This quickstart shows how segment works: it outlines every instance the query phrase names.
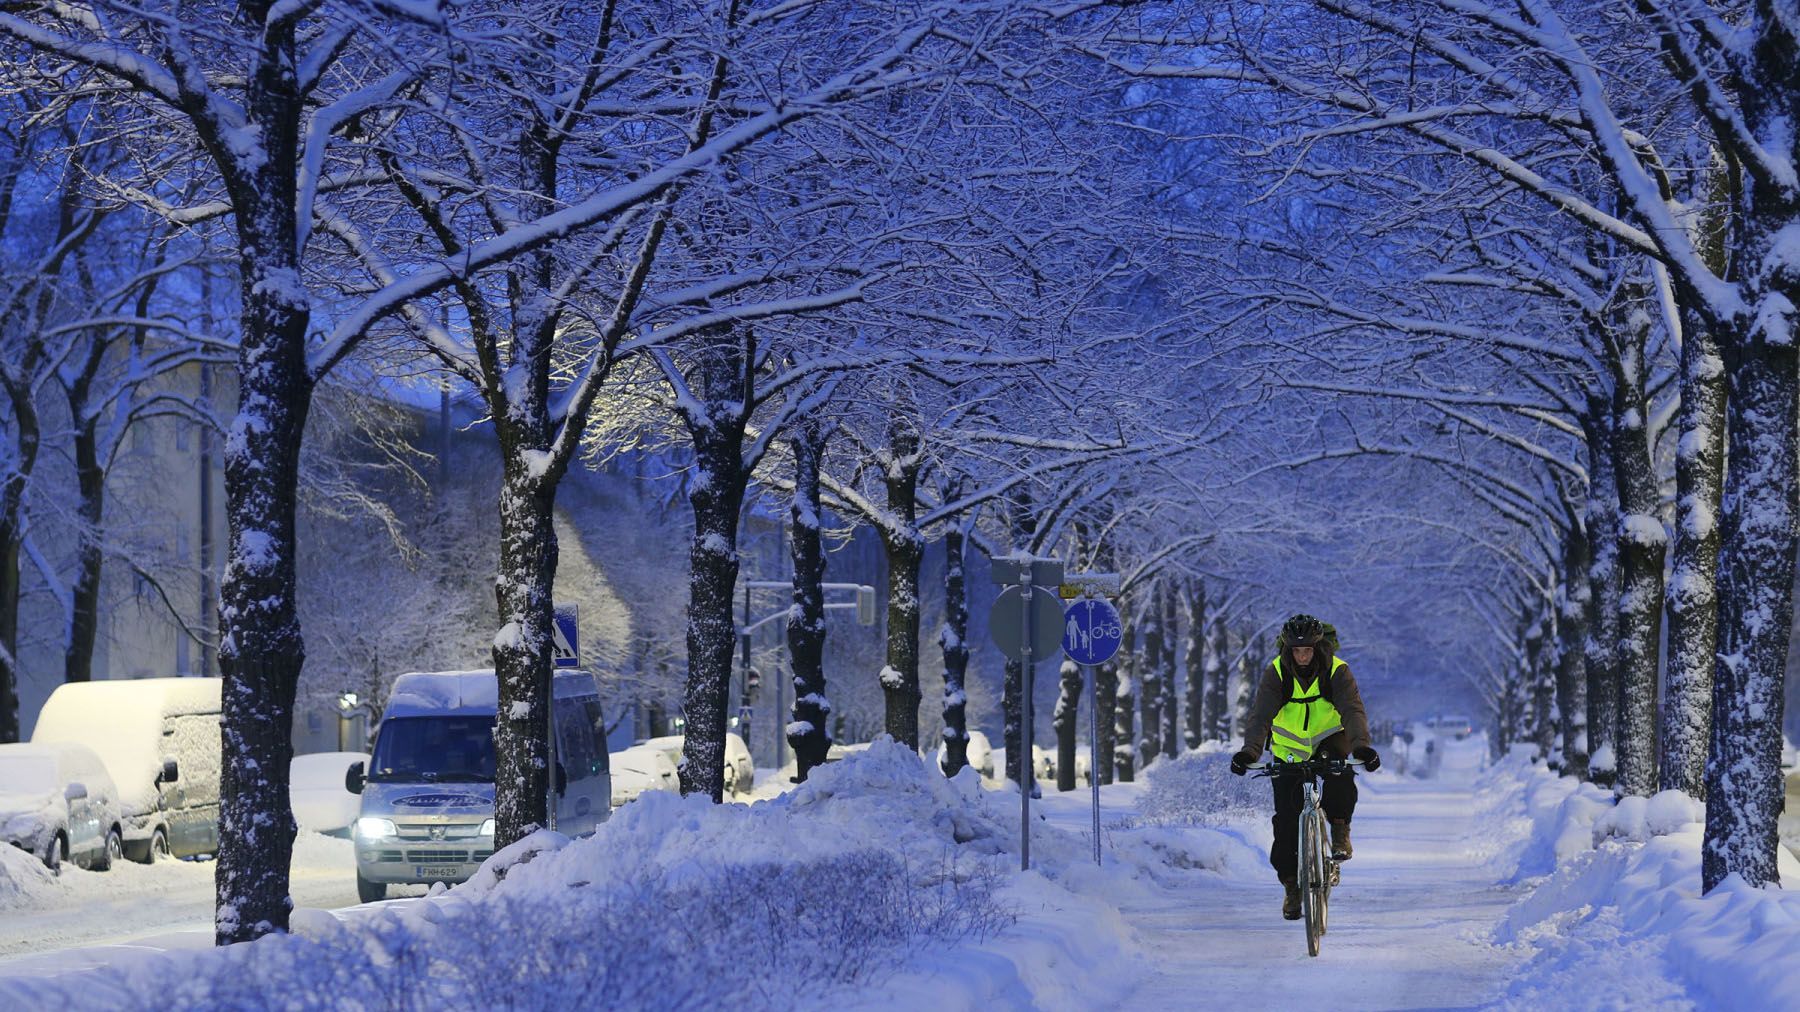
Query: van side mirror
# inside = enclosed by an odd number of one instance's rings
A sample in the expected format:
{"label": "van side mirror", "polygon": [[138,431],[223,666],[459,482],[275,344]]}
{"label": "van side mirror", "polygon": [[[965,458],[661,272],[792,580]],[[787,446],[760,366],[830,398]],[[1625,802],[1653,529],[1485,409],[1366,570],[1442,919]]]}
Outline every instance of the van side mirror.
{"label": "van side mirror", "polygon": [[179,771],[177,761],[173,759],[165,759],[162,764],[161,770],[157,778],[157,784],[175,783],[179,778]]}
{"label": "van side mirror", "polygon": [[77,782],[67,784],[64,793],[65,800],[72,801],[82,800],[88,798],[88,791],[84,784]]}
{"label": "van side mirror", "polygon": [[362,794],[366,783],[366,766],[364,761],[358,761],[353,763],[347,768],[344,781],[346,791],[353,794]]}
{"label": "van side mirror", "polygon": [[554,772],[554,792],[559,796],[566,794],[568,782],[567,771],[560,760],[555,763]]}

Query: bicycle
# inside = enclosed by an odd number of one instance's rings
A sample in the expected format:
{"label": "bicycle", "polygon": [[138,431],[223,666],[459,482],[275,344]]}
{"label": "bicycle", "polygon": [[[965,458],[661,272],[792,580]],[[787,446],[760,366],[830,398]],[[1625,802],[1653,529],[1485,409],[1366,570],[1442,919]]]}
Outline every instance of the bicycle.
{"label": "bicycle", "polygon": [[1326,819],[1321,807],[1316,780],[1318,775],[1347,773],[1362,762],[1333,758],[1314,758],[1295,762],[1276,761],[1247,767],[1263,778],[1304,777],[1302,809],[1299,818],[1297,873],[1309,956],[1316,957],[1320,951],[1320,941],[1327,931],[1329,892],[1339,882],[1339,863],[1330,855]]}

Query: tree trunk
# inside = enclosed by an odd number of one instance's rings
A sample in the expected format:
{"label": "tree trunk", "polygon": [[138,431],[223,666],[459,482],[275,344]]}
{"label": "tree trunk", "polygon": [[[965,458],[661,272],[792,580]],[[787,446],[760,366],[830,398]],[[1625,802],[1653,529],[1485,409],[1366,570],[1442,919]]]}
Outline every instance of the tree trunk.
{"label": "tree trunk", "polygon": [[1659,491],[1647,434],[1644,349],[1649,327],[1637,313],[1632,321],[1613,329],[1617,344],[1611,425],[1613,470],[1618,491],[1620,515],[1617,530],[1620,577],[1617,682],[1619,722],[1614,740],[1618,756],[1617,790],[1622,794],[1647,797],[1656,791],[1656,712],[1665,558],[1667,538],[1659,515]]}
{"label": "tree trunk", "polygon": [[1706,323],[1695,316],[1685,325],[1681,356],[1680,438],[1675,461],[1676,514],[1667,609],[1668,649],[1662,717],[1662,746],[1659,787],[1684,791],[1697,800],[1704,800],[1713,675],[1719,635],[1717,582],[1720,545],[1718,523],[1722,489],[1725,424],[1725,376],[1716,341]]}
{"label": "tree trunk", "polygon": [[1792,629],[1795,552],[1796,413],[1800,408],[1795,345],[1758,332],[1740,339],[1728,358],[1731,382],[1719,569],[1719,640],[1714,678],[1711,749],[1706,768],[1706,823],[1703,850],[1703,885],[1708,892],[1733,873],[1754,887],[1777,882],[1778,822],[1784,799],[1781,759],[1786,654]]}
{"label": "tree trunk", "polygon": [[215,868],[215,938],[222,946],[287,929],[291,905],[288,886],[295,827],[289,797],[294,700],[305,656],[295,601],[296,537],[295,520],[300,449],[312,392],[305,356],[309,311],[295,288],[292,159],[278,156],[264,191],[285,208],[249,210],[240,206],[242,331],[239,358],[239,403],[225,457],[229,544],[220,597],[222,699],[219,851]]}
{"label": "tree trunk", "polygon": [[26,397],[13,396],[9,389],[9,398],[14,411],[17,435],[16,458],[10,472],[0,476],[0,743],[17,742],[21,736],[18,701],[18,691],[20,682],[18,624],[21,589],[20,559],[22,546],[25,493],[40,443],[39,425],[34,404]]}
{"label": "tree trunk", "polygon": [[1139,753],[1141,766],[1146,767],[1161,754],[1161,725],[1164,635],[1162,624],[1162,589],[1160,583],[1152,592],[1141,619],[1143,654],[1136,665],[1139,681],[1140,732]]}
{"label": "tree trunk", "polygon": [[1612,456],[1603,432],[1589,432],[1590,480],[1586,519],[1591,551],[1588,577],[1590,589],[1587,635],[1584,648],[1587,676],[1587,723],[1591,781],[1610,788],[1616,778],[1617,652],[1619,625],[1618,519],[1617,488],[1613,475]]}
{"label": "tree trunk", "polygon": [[702,795],[721,802],[731,679],[737,635],[732,602],[739,568],[736,538],[747,476],[742,465],[742,428],[719,424],[692,430],[697,464],[707,480],[696,482],[689,493],[696,528],[690,552],[690,597],[686,641],[689,668],[684,690],[684,756],[680,771],[682,795]]}
{"label": "tree trunk", "polygon": [[830,744],[828,723],[831,707],[826,694],[823,653],[826,634],[823,583],[827,562],[821,542],[820,471],[825,439],[824,426],[811,418],[798,426],[789,440],[794,459],[795,486],[790,508],[792,572],[792,604],[786,628],[794,692],[791,720],[785,731],[795,758],[797,782],[805,782],[811,769],[825,762]]}
{"label": "tree trunk", "polygon": [[1133,720],[1134,716],[1134,690],[1133,679],[1128,670],[1120,670],[1115,696],[1114,723],[1114,774],[1117,782],[1126,783],[1133,782],[1135,769],[1135,750]]}
{"label": "tree trunk", "polygon": [[1177,629],[1178,591],[1171,585],[1162,595],[1164,642],[1161,689],[1161,715],[1162,725],[1160,735],[1163,755],[1171,759],[1179,756],[1181,749],[1177,692],[1178,684]]}
{"label": "tree trunk", "polygon": [[78,492],[77,569],[71,596],[72,605],[65,651],[65,682],[90,681],[97,637],[100,585],[104,557],[102,539],[105,473],[99,459],[97,435],[92,422],[81,420],[87,406],[82,398],[71,399],[70,408],[76,426],[73,443]]}
{"label": "tree trunk", "polygon": [[1054,713],[1053,724],[1057,741],[1057,758],[1056,779],[1058,791],[1073,791],[1076,786],[1076,757],[1079,705],[1084,682],[1081,669],[1074,661],[1065,659],[1061,664],[1059,674],[1060,691]]}
{"label": "tree trunk", "polygon": [[[1114,693],[1113,750],[1114,777],[1117,782],[1132,782],[1135,768],[1136,744],[1134,738],[1134,676],[1140,665],[1141,655],[1137,649],[1138,631],[1135,622],[1128,622],[1125,630],[1116,668],[1116,685]],[[1128,603],[1122,600],[1118,603],[1122,615],[1128,614]]]}
{"label": "tree trunk", "polygon": [[1554,694],[1554,678],[1552,672],[1555,665],[1554,651],[1550,648],[1551,634],[1544,628],[1547,616],[1534,624],[1527,636],[1527,653],[1531,692],[1531,719],[1532,737],[1538,759],[1547,761],[1552,757],[1556,728],[1551,716]]}
{"label": "tree trunk", "polygon": [[1227,632],[1223,616],[1216,614],[1211,617],[1204,664],[1207,699],[1205,707],[1209,722],[1203,734],[1206,740],[1229,741],[1231,734],[1231,715],[1227,704],[1230,673],[1225,665],[1228,646]]}
{"label": "tree trunk", "polygon": [[1205,637],[1207,606],[1205,587],[1201,581],[1195,581],[1187,598],[1188,632],[1185,647],[1186,690],[1187,712],[1185,742],[1187,749],[1197,748],[1204,739],[1215,717],[1208,707],[1211,697],[1206,680],[1207,669]]}
{"label": "tree trunk", "polygon": [[500,569],[496,589],[500,626],[493,643],[493,659],[499,691],[495,727],[495,845],[498,850],[549,825],[550,755],[554,631],[554,577],[559,555],[554,526],[554,486],[531,474],[523,452],[544,441],[543,425],[523,426],[509,420],[500,425],[505,474],[499,502],[500,526]]}
{"label": "tree trunk", "polygon": [[1268,652],[1263,637],[1259,635],[1249,643],[1239,661],[1239,678],[1236,695],[1232,705],[1232,726],[1226,741],[1233,743],[1242,742],[1247,730],[1249,709],[1252,703],[1262,657]]}
{"label": "tree trunk", "polygon": [[[946,750],[942,766],[945,775],[953,776],[967,765],[968,732],[966,718],[967,697],[965,679],[970,652],[967,644],[968,622],[968,607],[965,583],[965,535],[962,528],[952,524],[946,527],[944,540],[946,553],[945,586],[946,595],[945,618],[939,638],[944,660],[943,735]],[[946,495],[946,501],[953,499],[954,495]]]}
{"label": "tree trunk", "polygon": [[1103,786],[1114,782],[1115,723],[1117,719],[1116,707],[1120,683],[1118,659],[1116,658],[1096,667],[1095,711],[1091,718],[1095,721],[1096,754],[1091,757],[1091,773]]}
{"label": "tree trunk", "polygon": [[1561,616],[1558,626],[1559,650],[1557,685],[1558,732],[1562,743],[1562,772],[1584,779],[1588,777],[1586,657],[1583,650],[1592,591],[1588,575],[1588,539],[1578,517],[1572,516],[1564,544],[1562,585],[1559,589]]}
{"label": "tree trunk", "polygon": [[887,733],[913,751],[918,751],[918,705],[922,698],[918,689],[918,628],[920,624],[920,604],[918,600],[918,569],[926,548],[908,516],[906,529],[882,538],[882,544],[887,550],[887,667],[882,669],[882,694],[887,699]]}
{"label": "tree trunk", "polygon": [[1011,782],[1022,783],[1019,761],[1021,750],[1021,718],[1020,693],[1024,668],[1019,660],[1007,660],[1004,667],[1003,700],[1003,730],[1005,762],[1005,776]]}

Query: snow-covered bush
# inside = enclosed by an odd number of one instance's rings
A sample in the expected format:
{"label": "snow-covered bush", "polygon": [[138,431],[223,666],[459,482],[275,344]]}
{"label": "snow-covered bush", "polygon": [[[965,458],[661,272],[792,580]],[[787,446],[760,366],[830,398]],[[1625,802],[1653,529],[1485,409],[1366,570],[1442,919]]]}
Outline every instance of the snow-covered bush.
{"label": "snow-covered bush", "polygon": [[1139,807],[1144,821],[1151,824],[1185,826],[1215,826],[1247,816],[1272,812],[1272,794],[1266,783],[1248,776],[1240,777],[1230,773],[1230,752],[1217,751],[1200,753],[1191,752],[1156,764],[1146,772],[1147,786]]}

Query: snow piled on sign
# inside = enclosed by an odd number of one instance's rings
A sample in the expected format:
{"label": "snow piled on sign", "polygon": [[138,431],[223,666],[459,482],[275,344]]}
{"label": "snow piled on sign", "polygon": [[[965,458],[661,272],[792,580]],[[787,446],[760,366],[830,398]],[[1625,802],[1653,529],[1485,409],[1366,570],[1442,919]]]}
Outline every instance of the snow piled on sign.
{"label": "snow piled on sign", "polygon": [[[0,978],[0,1007],[343,1008],[551,1007],[690,1008],[905,1007],[928,1001],[934,1008],[1101,1007],[1126,995],[1144,967],[1116,905],[1122,895],[1151,895],[1163,875],[1186,874],[1221,857],[1146,839],[1103,868],[1093,866],[1088,838],[1041,823],[1033,827],[1033,871],[1018,872],[1018,798],[1010,790],[986,791],[972,769],[948,781],[911,751],[884,739],[852,757],[815,769],[807,783],[778,798],[741,806],[648,791],[584,840],[540,832],[495,855],[471,882],[418,900],[294,914],[293,933],[217,950],[146,952],[73,972]],[[1246,848],[1242,864],[1260,866],[1262,856]]]}
{"label": "snow piled on sign", "polygon": [[[1733,875],[1706,897],[1700,894],[1704,805],[1675,790],[1613,803],[1610,795],[1513,755],[1498,763],[1483,781],[1481,801],[1488,837],[1503,840],[1499,853],[1516,858],[1519,877],[1529,876],[1535,888],[1512,908],[1496,932],[1496,942],[1532,947],[1536,954],[1515,979],[1502,1006],[1519,1009],[1649,1007],[1800,1008],[1800,976],[1793,972],[1793,953],[1800,950],[1800,891],[1752,887]],[[1800,863],[1784,847],[1779,860],[1782,881],[1791,887],[1800,882]]]}

